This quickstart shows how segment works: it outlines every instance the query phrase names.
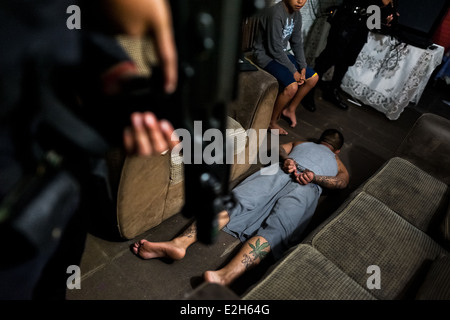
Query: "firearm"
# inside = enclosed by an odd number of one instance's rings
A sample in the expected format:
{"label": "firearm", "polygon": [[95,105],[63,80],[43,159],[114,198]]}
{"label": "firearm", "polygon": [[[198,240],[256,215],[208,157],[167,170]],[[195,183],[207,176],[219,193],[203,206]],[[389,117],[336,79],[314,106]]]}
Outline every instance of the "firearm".
{"label": "firearm", "polygon": [[[176,98],[178,109],[181,105],[183,123],[183,127],[191,133],[191,140],[183,143],[202,144],[200,150],[204,151],[203,132],[209,129],[219,129],[225,142],[225,137],[227,113],[227,105],[236,98],[237,88],[238,61],[240,52],[242,17],[251,13],[255,5],[255,1],[231,0],[172,0],[171,5],[173,16],[175,34],[180,66],[179,73],[179,87]],[[208,244],[214,242],[217,231],[217,214],[221,211],[233,206],[233,200],[229,191],[229,185],[230,164],[226,164],[226,142],[222,149],[222,163],[207,165],[202,159],[202,164],[194,164],[193,157],[190,164],[184,164],[185,180],[185,203],[182,214],[187,217],[195,217],[197,226],[197,237],[199,241]],[[195,132],[194,127],[194,121],[202,121],[202,132]]]}

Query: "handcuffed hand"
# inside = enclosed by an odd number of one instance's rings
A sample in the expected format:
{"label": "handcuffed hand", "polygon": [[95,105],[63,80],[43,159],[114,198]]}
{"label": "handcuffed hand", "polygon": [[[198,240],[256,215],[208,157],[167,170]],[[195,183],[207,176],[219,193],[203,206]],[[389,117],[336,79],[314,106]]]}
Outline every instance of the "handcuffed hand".
{"label": "handcuffed hand", "polygon": [[313,182],[315,178],[315,174],[314,172],[307,169],[304,170],[304,171],[300,173],[296,173],[296,180],[299,184],[303,185],[306,185]]}
{"label": "handcuffed hand", "polygon": [[283,164],[283,168],[282,168],[285,173],[289,174],[297,171],[296,166],[296,164],[294,160],[290,158],[289,158],[285,160]]}

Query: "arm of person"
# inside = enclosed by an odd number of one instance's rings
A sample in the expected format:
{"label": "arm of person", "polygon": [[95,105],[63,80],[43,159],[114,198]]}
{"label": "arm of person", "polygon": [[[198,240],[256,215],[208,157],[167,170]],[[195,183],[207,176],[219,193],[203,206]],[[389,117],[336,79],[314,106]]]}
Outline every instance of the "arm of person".
{"label": "arm of person", "polygon": [[347,187],[349,182],[349,174],[347,169],[336,154],[336,158],[338,166],[338,172],[336,176],[327,176],[315,175],[313,171],[306,170],[297,176],[297,180],[300,184],[305,185],[310,183],[314,183],[324,188],[331,189],[343,189]]}
{"label": "arm of person", "polygon": [[283,30],[282,26],[283,24],[280,17],[276,15],[269,15],[267,18],[267,41],[269,50],[274,60],[285,66],[294,74],[297,70],[294,64],[290,60],[284,50],[283,45],[281,39],[283,39]]}
{"label": "arm of person", "polygon": [[304,48],[302,30],[302,19],[300,18],[298,22],[295,25],[290,41],[291,49],[299,65],[302,72],[303,80],[304,80],[305,73],[307,65],[304,50]]}

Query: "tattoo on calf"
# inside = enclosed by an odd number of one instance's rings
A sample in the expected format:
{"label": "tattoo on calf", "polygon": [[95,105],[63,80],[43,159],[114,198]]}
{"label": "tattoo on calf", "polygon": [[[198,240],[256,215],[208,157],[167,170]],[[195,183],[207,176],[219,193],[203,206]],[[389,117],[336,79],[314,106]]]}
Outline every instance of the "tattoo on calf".
{"label": "tattoo on calf", "polygon": [[254,263],[254,258],[246,254],[244,254],[244,258],[241,262],[243,263],[241,264],[244,264],[246,270],[250,269]]}
{"label": "tattoo on calf", "polygon": [[260,239],[257,239],[256,243],[254,245],[250,243],[248,243],[252,251],[249,252],[249,255],[245,254],[244,253],[244,258],[241,262],[244,264],[246,269],[248,269],[254,265],[255,263],[256,265],[256,260],[258,259],[262,260],[269,252],[263,250],[269,247],[269,243],[268,242],[260,243]]}
{"label": "tattoo on calf", "polygon": [[196,225],[194,224],[193,224],[183,232],[182,236],[189,238],[193,238],[197,233]]}

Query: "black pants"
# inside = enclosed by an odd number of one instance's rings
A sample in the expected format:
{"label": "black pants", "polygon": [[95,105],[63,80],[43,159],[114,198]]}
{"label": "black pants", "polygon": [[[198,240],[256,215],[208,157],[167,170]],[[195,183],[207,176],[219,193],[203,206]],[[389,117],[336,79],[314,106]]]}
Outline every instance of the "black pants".
{"label": "black pants", "polygon": [[327,39],[327,43],[326,47],[315,61],[315,69],[320,77],[333,66],[335,67],[332,79],[332,87],[336,88],[340,87],[342,79],[347,71],[348,67],[354,64],[359,53],[367,40],[368,30],[366,26],[366,19],[356,15],[344,8],[340,8],[336,13],[331,23],[331,28]]}

